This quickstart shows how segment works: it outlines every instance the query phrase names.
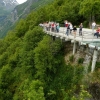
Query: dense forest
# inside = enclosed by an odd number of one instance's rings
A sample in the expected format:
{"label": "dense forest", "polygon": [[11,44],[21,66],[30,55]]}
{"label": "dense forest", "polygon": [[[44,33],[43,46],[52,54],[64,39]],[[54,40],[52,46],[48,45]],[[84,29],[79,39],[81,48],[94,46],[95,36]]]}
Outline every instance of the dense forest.
{"label": "dense forest", "polygon": [[59,22],[62,26],[65,19],[72,22],[75,25],[79,25],[80,22],[83,22],[84,26],[88,26],[91,21],[95,19],[99,24],[99,19],[100,15],[99,14],[100,10],[99,6],[100,2],[99,0],[92,1],[94,0],[54,0],[51,4],[43,6],[35,11],[32,11],[25,19],[21,19],[16,25],[14,29],[8,32],[6,37],[0,40],[0,100],[100,100],[100,73],[99,66],[96,67],[98,67],[94,73],[90,73],[90,71],[88,71],[89,73],[85,76],[83,70],[84,72],[84,67],[79,61],[75,64],[72,65],[73,61],[73,56],[69,56],[69,62],[65,62],[64,55],[70,52],[66,51],[65,45],[66,47],[66,42],[62,42],[59,38],[54,41],[51,36],[46,35],[42,28],[38,26],[40,22],[41,23],[47,21],[54,21]]}

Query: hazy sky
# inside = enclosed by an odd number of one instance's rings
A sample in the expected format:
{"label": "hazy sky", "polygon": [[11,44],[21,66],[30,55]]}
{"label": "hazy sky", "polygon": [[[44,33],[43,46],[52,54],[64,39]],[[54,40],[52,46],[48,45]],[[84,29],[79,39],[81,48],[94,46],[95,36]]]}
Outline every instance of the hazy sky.
{"label": "hazy sky", "polygon": [[16,0],[19,4],[23,3],[24,2],[28,0]]}

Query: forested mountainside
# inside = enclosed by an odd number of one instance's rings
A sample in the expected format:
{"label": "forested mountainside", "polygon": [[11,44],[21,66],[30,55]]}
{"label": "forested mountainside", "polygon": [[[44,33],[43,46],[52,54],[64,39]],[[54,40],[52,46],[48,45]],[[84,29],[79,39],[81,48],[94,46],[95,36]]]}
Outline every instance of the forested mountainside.
{"label": "forested mountainside", "polygon": [[[41,7],[42,7],[47,4],[53,1],[54,0],[27,0],[26,2],[15,7],[14,4],[12,4],[12,2],[15,3],[15,1],[14,0],[10,1],[7,1],[7,4],[9,2],[10,3],[13,5],[13,9],[11,9],[8,13],[8,9],[4,11],[6,11],[6,13],[5,15],[3,10],[2,11],[0,14],[2,14],[3,11],[3,13],[4,15],[1,15],[0,20],[0,38],[1,38],[5,37],[8,31],[12,29],[15,25],[15,23],[21,19],[25,18],[31,11],[38,9]],[[5,7],[7,8],[8,7],[9,9],[9,6]]]}
{"label": "forested mountainside", "polygon": [[[88,69],[88,73],[84,76],[84,66],[82,66],[81,58],[80,57],[76,64],[72,64],[74,59],[73,55],[68,57],[66,62],[65,60],[65,56],[66,56],[70,53],[71,45],[69,42],[62,42],[59,38],[54,41],[53,40],[50,36],[45,34],[42,28],[38,26],[40,22],[41,23],[47,21],[55,21],[61,23],[63,23],[65,19],[72,22],[74,25],[78,25],[81,21],[85,25],[89,22],[88,18],[90,18],[90,14],[89,16],[91,4],[92,3],[94,4],[93,8],[97,2],[100,3],[100,1],[98,0],[93,1],[91,0],[91,2],[87,0],[81,1],[83,0],[74,0],[76,1],[70,0],[53,0],[55,1],[50,4],[45,6],[29,14],[25,19],[21,19],[16,25],[15,28],[8,32],[6,37],[4,39],[0,39],[0,100],[87,100],[85,99],[92,100],[100,100],[100,72],[99,61],[97,64],[95,72],[93,73],[90,72],[90,69]],[[97,22],[98,20],[97,14],[95,11],[91,16],[96,19]],[[96,7],[99,9],[96,11],[100,12],[99,7]],[[88,6],[84,8],[88,3]],[[91,12],[93,11],[91,8]]]}
{"label": "forested mountainside", "polygon": [[18,3],[16,0],[0,0],[0,17],[3,13],[4,15],[6,11],[7,12],[8,10],[8,12],[12,10],[12,8],[13,10],[15,6],[19,4]]}
{"label": "forested mountainside", "polygon": [[1,24],[2,20],[4,20],[7,16],[14,8],[14,7],[18,5],[18,2],[15,0],[0,0],[0,22]]}
{"label": "forested mountainside", "polygon": [[23,18],[24,17],[29,13],[34,10],[39,9],[41,7],[42,7],[47,4],[52,2],[53,1],[55,0],[27,0],[26,2],[22,4],[15,7],[15,9],[16,9],[18,13],[17,13],[19,17]]}
{"label": "forested mountainside", "polygon": [[6,35],[7,32],[12,23],[12,17],[11,12],[14,8],[14,7],[18,5],[18,2],[15,0],[0,0],[0,38]]}

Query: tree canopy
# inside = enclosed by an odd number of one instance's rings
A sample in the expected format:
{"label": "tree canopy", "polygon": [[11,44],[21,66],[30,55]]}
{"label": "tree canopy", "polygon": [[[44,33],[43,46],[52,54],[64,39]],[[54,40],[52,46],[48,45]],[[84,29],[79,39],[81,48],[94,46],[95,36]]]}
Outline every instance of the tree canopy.
{"label": "tree canopy", "polygon": [[[88,15],[92,13],[92,17],[93,15],[98,21],[97,14],[99,17],[99,5],[100,1],[98,0],[95,1],[91,0],[53,0],[55,1],[48,5],[46,5],[37,10],[30,13],[26,18],[21,20],[17,23],[16,24],[15,28],[8,32],[6,37],[0,40],[0,100],[82,100],[86,99],[90,97],[90,95],[87,91],[87,87],[84,87],[83,80],[82,82],[83,76],[83,68],[84,68],[81,64],[79,65],[74,65],[74,67],[71,63],[67,62],[67,65],[64,59],[65,53],[65,49],[66,43],[62,43],[62,41],[58,38],[56,38],[54,42],[51,36],[46,35],[42,28],[38,26],[40,25],[38,24],[48,21],[55,21],[61,23],[59,24],[63,24],[66,19],[71,22],[75,25],[79,25],[80,22],[83,22],[83,24],[88,23],[90,15]],[[97,75],[98,77],[99,73],[99,71]],[[96,9],[93,8],[95,7]]]}

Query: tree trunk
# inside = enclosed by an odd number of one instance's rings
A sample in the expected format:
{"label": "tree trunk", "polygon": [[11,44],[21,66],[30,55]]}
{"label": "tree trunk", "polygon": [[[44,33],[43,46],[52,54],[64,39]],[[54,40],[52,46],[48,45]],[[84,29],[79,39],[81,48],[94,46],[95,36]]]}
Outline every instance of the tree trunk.
{"label": "tree trunk", "polygon": [[90,14],[89,21],[89,28],[93,28],[91,27],[92,21],[91,15]]}

